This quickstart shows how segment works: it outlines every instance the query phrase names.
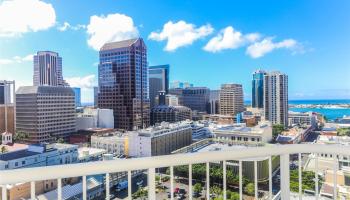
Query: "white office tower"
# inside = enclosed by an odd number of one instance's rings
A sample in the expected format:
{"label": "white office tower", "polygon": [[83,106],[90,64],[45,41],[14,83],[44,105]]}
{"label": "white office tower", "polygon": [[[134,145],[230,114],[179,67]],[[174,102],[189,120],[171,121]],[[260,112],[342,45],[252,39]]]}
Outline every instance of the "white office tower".
{"label": "white office tower", "polygon": [[274,124],[281,124],[287,127],[288,123],[288,76],[285,74],[276,71],[276,72],[267,73],[264,77],[264,113],[265,119],[270,121]]}

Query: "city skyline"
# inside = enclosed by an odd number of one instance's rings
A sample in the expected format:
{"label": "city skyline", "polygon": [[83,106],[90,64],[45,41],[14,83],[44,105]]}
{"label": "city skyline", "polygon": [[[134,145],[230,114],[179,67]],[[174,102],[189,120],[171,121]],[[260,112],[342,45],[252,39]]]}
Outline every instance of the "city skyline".
{"label": "city skyline", "polygon": [[[22,6],[35,7],[45,20],[28,18],[24,24],[16,24],[6,14],[0,14],[1,18],[6,17],[13,26],[5,26],[6,22],[0,20],[0,79],[16,80],[16,86],[32,85],[33,65],[32,56],[38,51],[55,51],[62,57],[63,75],[71,87],[82,87],[82,102],[93,102],[93,86],[97,85],[97,78],[98,49],[104,42],[108,42],[139,37],[144,38],[149,54],[149,65],[170,64],[170,81],[178,80],[191,82],[196,86],[200,86],[218,89],[222,83],[237,83],[243,85],[245,101],[251,99],[251,81],[252,73],[259,68],[269,71],[277,70],[289,75],[289,99],[350,99],[350,93],[347,78],[350,74],[349,62],[346,53],[349,49],[349,40],[347,40],[350,30],[346,24],[350,16],[347,12],[350,7],[350,3],[345,1],[341,4],[333,5],[326,1],[308,1],[282,2],[268,1],[275,6],[265,6],[264,11],[260,9],[262,2],[254,1],[222,4],[202,5],[197,1],[187,2],[185,6],[175,2],[137,3],[126,1],[106,1],[104,5],[93,6],[98,3],[93,1],[85,5],[81,2],[74,2],[70,10],[64,5],[68,2],[28,0],[25,5],[3,0],[0,4],[0,9],[18,9]],[[70,15],[77,6],[83,6],[79,15]],[[156,10],[167,15],[162,16],[149,14]],[[185,41],[181,36],[186,32],[192,36]],[[316,83],[313,77],[325,79]],[[124,25],[124,32],[115,27]],[[19,12],[14,12],[21,14],[17,18],[27,19]],[[107,37],[110,41],[100,40]],[[151,12],[139,12],[143,9]],[[190,13],[199,13],[194,16]]]}

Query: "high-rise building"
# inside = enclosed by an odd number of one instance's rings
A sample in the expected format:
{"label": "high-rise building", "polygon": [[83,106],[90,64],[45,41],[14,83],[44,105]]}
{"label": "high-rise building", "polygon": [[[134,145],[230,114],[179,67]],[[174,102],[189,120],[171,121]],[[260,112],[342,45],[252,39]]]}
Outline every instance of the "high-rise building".
{"label": "high-rise building", "polygon": [[288,123],[288,76],[280,72],[273,72],[267,73],[264,77],[264,112],[265,120],[269,120],[274,124],[281,124],[287,127]]}
{"label": "high-rise building", "polygon": [[209,105],[210,105],[209,114],[219,114],[219,103],[220,97],[219,99],[220,90],[210,90]]}
{"label": "high-rise building", "polygon": [[98,91],[99,89],[96,85],[94,88],[94,107],[97,107],[98,103]]}
{"label": "high-rise building", "polygon": [[0,80],[0,134],[3,133],[15,133],[15,97],[14,99],[15,91],[15,81]]}
{"label": "high-rise building", "polygon": [[5,81],[0,81],[0,104],[5,104],[11,102],[11,87],[9,87],[9,84],[13,83],[8,81],[3,80]]}
{"label": "high-rise building", "polygon": [[240,84],[223,84],[222,83],[219,97],[220,99],[219,106],[220,104],[220,114],[225,115],[236,115],[244,111],[243,92],[242,85]]}
{"label": "high-rise building", "polygon": [[62,73],[62,59],[59,55],[58,53],[50,51],[39,51],[34,57],[33,61],[34,63],[33,84],[35,86],[68,86],[68,84],[64,81]]}
{"label": "high-rise building", "polygon": [[205,87],[189,87],[185,88],[174,88],[169,90],[169,93],[173,95],[177,95],[178,97],[179,105],[185,106],[191,108],[192,111],[207,112],[208,114],[209,110],[209,98],[210,92],[209,88]]}
{"label": "high-rise building", "polygon": [[74,93],[70,87],[38,86],[23,86],[18,89],[16,93],[16,129],[20,132],[28,134],[28,138],[24,138],[25,142],[31,143],[54,142],[61,138],[66,139],[71,134],[75,132],[76,128],[75,104]]}
{"label": "high-rise building", "polygon": [[76,107],[80,107],[81,105],[81,88],[74,87],[71,89],[73,89],[75,96],[75,105]]}
{"label": "high-rise building", "polygon": [[264,91],[264,84],[263,86],[264,80],[264,76],[266,73],[266,72],[262,70],[258,70],[253,73],[252,88],[252,107],[255,108],[263,108],[264,106],[264,97],[263,99]]}
{"label": "high-rise building", "polygon": [[147,52],[147,48],[142,38],[139,38],[104,44],[100,51],[99,74],[99,79],[98,108],[104,108],[113,109],[114,113],[114,127],[116,128],[128,130],[138,129],[148,127],[150,123],[150,109],[148,93],[148,81]]}
{"label": "high-rise building", "polygon": [[169,65],[160,65],[156,66],[149,66],[148,73],[149,71],[149,90],[150,102],[150,106],[152,109],[155,105],[156,107],[156,98],[160,90],[161,91],[165,91],[165,93],[168,93],[169,87]]}

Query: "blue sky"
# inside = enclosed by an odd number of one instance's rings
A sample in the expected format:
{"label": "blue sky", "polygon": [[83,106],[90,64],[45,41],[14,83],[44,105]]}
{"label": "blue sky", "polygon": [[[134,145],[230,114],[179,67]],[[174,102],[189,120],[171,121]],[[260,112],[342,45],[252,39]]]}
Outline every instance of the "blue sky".
{"label": "blue sky", "polygon": [[289,75],[289,99],[350,99],[350,1],[342,0],[336,2],[328,0],[256,1],[211,1],[189,0],[179,1],[149,0],[145,1],[123,0],[78,0],[74,1],[66,0],[55,1],[23,0],[6,1],[0,0],[0,79],[15,79],[18,85],[32,85],[32,66],[31,55],[40,50],[48,50],[57,51],[63,58],[63,75],[71,85],[82,87],[82,101],[91,102],[93,98],[91,87],[97,84],[97,75],[98,49],[103,42],[119,40],[137,36],[143,37],[148,47],[148,59],[150,65],[167,64],[171,65],[170,80],[190,81],[196,86],[206,86],[212,89],[218,89],[222,83],[243,83],[245,99],[250,100],[251,80],[252,72],[259,68],[267,70],[279,70]]}

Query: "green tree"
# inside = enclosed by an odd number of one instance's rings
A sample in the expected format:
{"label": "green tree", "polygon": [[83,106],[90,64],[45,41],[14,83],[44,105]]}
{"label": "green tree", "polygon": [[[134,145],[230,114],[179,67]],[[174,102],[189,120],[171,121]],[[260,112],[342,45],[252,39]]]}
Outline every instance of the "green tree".
{"label": "green tree", "polygon": [[140,188],[132,195],[134,199],[138,198],[145,199],[148,195],[148,191],[143,188]]}
{"label": "green tree", "polygon": [[[302,189],[303,191],[306,190],[304,189],[313,191],[315,188],[315,173],[312,171],[302,171]],[[296,192],[300,191],[299,190],[299,174],[298,170],[291,170],[290,173],[290,187],[291,191]],[[323,178],[320,176],[318,177],[319,181],[319,186],[321,186],[323,181]]]}
{"label": "green tree", "polygon": [[222,189],[219,187],[215,185],[211,187],[210,188],[210,193],[213,194],[220,195],[222,193]]}
{"label": "green tree", "polygon": [[19,143],[24,142],[24,140],[29,138],[29,135],[28,134],[21,131],[16,131],[16,132],[13,136],[13,142],[17,142]]}
{"label": "green tree", "polygon": [[230,191],[231,190],[227,190],[227,200],[239,200],[239,193]]}
{"label": "green tree", "polygon": [[255,194],[255,187],[253,183],[248,183],[244,188],[244,192],[249,195],[252,196]]}
{"label": "green tree", "polygon": [[338,128],[337,131],[337,135],[340,136],[350,136],[350,128]]}
{"label": "green tree", "polygon": [[279,134],[280,134],[285,130],[284,125],[280,124],[275,124],[274,126],[273,124],[272,130],[273,138],[276,139]]}
{"label": "green tree", "polygon": [[200,183],[196,183],[193,187],[193,191],[197,193],[200,193],[202,190],[202,185]]}
{"label": "green tree", "polygon": [[65,143],[65,140],[63,138],[59,138],[55,141],[58,143]]}

